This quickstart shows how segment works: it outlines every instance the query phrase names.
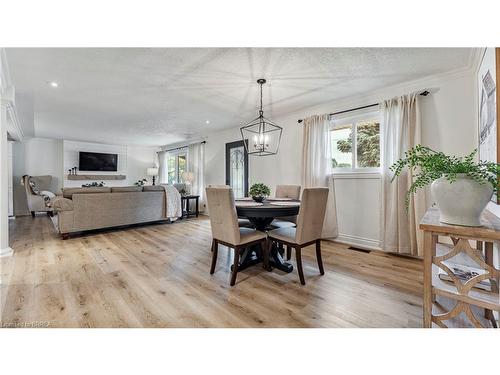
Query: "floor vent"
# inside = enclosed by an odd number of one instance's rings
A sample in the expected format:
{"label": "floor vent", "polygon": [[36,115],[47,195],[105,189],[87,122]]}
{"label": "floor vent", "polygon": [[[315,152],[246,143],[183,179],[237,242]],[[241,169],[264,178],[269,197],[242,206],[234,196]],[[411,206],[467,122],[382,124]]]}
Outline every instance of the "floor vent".
{"label": "floor vent", "polygon": [[368,250],[355,247],[351,246],[347,248],[350,250],[353,250],[365,253],[370,253],[371,251],[372,250]]}

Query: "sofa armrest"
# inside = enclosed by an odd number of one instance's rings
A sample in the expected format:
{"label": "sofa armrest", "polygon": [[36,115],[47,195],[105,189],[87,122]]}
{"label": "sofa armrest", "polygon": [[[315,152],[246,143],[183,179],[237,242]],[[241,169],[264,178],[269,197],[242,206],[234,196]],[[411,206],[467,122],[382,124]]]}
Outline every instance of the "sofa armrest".
{"label": "sofa armrest", "polygon": [[65,197],[55,196],[57,197],[53,198],[52,205],[53,208],[58,211],[70,211],[74,210],[74,204],[72,200],[71,199],[63,198]]}

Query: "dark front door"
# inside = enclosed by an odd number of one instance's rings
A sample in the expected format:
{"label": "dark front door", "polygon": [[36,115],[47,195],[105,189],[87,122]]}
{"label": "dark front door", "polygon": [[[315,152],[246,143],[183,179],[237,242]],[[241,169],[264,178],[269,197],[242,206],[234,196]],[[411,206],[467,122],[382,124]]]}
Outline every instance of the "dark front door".
{"label": "dark front door", "polygon": [[227,143],[226,144],[226,155],[225,159],[226,171],[225,175],[226,177],[226,184],[232,187],[235,198],[241,198],[248,195],[248,157],[243,140]]}

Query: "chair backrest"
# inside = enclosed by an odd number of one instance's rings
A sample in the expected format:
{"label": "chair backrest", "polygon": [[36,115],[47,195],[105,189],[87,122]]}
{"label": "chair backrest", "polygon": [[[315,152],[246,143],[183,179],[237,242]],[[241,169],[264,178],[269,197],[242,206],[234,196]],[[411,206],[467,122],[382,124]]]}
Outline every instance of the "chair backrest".
{"label": "chair backrest", "polygon": [[276,188],[275,198],[289,198],[299,200],[300,196],[301,186],[297,185],[277,185]]}
{"label": "chair backrest", "polygon": [[297,244],[302,244],[322,238],[321,237],[324,220],[329,189],[327,188],[304,188],[302,195],[301,203],[297,220],[296,236],[295,240]]}
{"label": "chair backrest", "polygon": [[210,187],[210,186],[206,188],[206,195],[207,203],[211,225],[212,235],[214,239],[226,242],[230,244],[238,244],[240,241],[240,234],[233,192],[229,186],[224,186]]}
{"label": "chair backrest", "polygon": [[51,184],[52,180],[52,176],[50,175],[38,176],[32,176],[24,175],[22,178],[25,189],[27,194],[30,195],[34,194],[30,185],[30,180],[34,183],[35,187],[38,191],[49,191],[50,189]]}

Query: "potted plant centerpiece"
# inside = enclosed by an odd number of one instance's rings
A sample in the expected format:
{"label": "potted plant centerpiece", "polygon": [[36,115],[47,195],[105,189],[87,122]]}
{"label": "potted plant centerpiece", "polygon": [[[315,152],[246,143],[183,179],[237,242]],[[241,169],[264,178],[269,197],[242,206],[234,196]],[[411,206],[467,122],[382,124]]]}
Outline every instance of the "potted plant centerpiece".
{"label": "potted plant centerpiece", "polygon": [[500,165],[492,162],[480,161],[474,161],[477,149],[465,157],[450,156],[421,145],[417,145],[405,153],[405,157],[399,160],[390,167],[394,174],[392,181],[406,169],[413,170],[414,178],[406,196],[405,204],[408,209],[411,194],[430,184],[432,194],[440,213],[440,221],[445,223],[464,226],[481,226],[480,218],[482,213],[494,192],[498,192],[500,169]]}
{"label": "potted plant centerpiece", "polygon": [[249,191],[249,195],[257,202],[262,202],[270,195],[270,191],[269,187],[262,183],[255,183],[250,187]]}

